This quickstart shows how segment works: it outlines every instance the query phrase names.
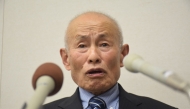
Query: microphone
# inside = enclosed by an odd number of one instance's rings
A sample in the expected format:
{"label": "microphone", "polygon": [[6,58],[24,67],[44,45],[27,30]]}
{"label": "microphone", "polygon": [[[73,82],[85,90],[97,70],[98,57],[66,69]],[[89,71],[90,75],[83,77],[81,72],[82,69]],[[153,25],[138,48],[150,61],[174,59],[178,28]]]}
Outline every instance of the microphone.
{"label": "microphone", "polygon": [[30,101],[26,103],[23,107],[23,109],[41,109],[41,107],[44,101],[47,96],[51,96],[57,93],[61,88],[63,81],[63,74],[61,69],[60,68],[60,67],[53,63],[45,63],[41,65],[36,69],[36,70],[33,76],[32,81],[33,88],[35,89],[35,93],[34,94],[30,100]]}
{"label": "microphone", "polygon": [[143,58],[138,55],[134,54],[133,54],[125,57],[123,61],[125,68],[129,71],[135,73],[140,72],[160,82],[165,84],[166,85],[178,90],[182,92],[185,92],[190,98],[190,84],[186,81],[183,80],[173,72],[168,70],[163,69],[150,64],[144,61]]}

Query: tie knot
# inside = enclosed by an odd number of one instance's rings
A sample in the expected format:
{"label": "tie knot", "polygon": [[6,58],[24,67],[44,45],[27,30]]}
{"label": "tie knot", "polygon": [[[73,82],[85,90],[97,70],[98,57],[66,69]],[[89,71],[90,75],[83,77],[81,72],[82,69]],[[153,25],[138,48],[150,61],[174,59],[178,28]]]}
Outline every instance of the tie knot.
{"label": "tie knot", "polygon": [[92,97],[89,101],[89,106],[88,107],[92,109],[106,109],[106,105],[105,101],[98,97]]}

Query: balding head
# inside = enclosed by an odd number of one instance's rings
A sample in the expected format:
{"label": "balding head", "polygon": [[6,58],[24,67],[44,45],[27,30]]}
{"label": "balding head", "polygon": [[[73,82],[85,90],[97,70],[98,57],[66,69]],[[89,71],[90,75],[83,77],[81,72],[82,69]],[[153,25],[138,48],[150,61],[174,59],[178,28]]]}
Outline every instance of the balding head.
{"label": "balding head", "polygon": [[98,22],[104,22],[105,26],[112,26],[113,30],[115,34],[112,34],[119,38],[119,46],[122,46],[123,42],[123,38],[121,30],[119,26],[115,20],[109,16],[105,14],[99,12],[89,11],[91,12],[86,12],[81,14],[77,16],[73,19],[70,22],[67,28],[66,34],[65,37],[65,48],[69,49],[68,48],[70,47],[68,47],[68,43],[69,43],[72,36],[73,35],[75,35],[72,33],[75,33],[77,28],[75,27],[78,25],[82,25],[84,23],[88,23],[92,25]]}
{"label": "balding head", "polygon": [[70,23],[67,29],[65,40],[66,46],[68,50],[63,47],[60,51],[61,57],[66,69],[71,71],[71,75],[74,82],[80,87],[96,95],[100,95],[108,90],[116,84],[120,76],[120,69],[123,65],[123,60],[124,56],[128,54],[129,49],[127,44],[122,45],[122,36],[119,28],[117,24],[113,19],[106,15],[101,13],[95,12],[86,12],[74,18]]}

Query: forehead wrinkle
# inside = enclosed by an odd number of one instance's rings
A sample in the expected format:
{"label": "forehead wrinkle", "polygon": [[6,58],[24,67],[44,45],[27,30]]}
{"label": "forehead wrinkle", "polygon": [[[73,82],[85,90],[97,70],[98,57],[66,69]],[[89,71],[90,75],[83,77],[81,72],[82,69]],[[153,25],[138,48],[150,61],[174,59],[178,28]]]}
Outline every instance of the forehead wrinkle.
{"label": "forehead wrinkle", "polygon": [[101,27],[98,25],[90,25],[80,24],[79,26],[78,24],[77,31],[81,32],[79,31],[84,32],[97,31],[98,31],[103,27]]}
{"label": "forehead wrinkle", "polygon": [[108,38],[109,34],[108,36],[107,32],[103,32],[96,34],[97,33],[92,34],[94,33],[91,34],[83,35],[78,34],[80,35],[76,35],[76,36],[75,40],[77,41],[88,40],[86,39],[91,39],[90,35],[91,36],[92,35],[96,35],[94,36],[98,39],[104,39]]}
{"label": "forehead wrinkle", "polygon": [[[90,32],[95,32],[90,35],[95,34],[94,35],[96,34],[97,36],[96,32],[100,32],[106,31],[107,32],[107,36],[115,36],[114,38],[119,41],[119,45],[122,44],[123,40],[122,35],[120,31],[120,29],[116,21],[108,16],[100,13],[85,13],[80,15],[79,15],[70,21],[70,22],[67,29],[66,34],[66,39],[65,37],[66,45],[69,40],[73,40],[72,39],[71,37],[76,36],[77,31],[80,33],[84,33],[82,34],[89,36]],[[80,27],[76,25],[80,25],[84,27],[80,32],[77,30],[81,28]],[[84,29],[85,27],[87,29]],[[97,27],[98,25],[98,29]],[[90,29],[91,31],[89,31]],[[88,27],[89,26],[91,27]],[[96,30],[97,28],[97,31]]]}

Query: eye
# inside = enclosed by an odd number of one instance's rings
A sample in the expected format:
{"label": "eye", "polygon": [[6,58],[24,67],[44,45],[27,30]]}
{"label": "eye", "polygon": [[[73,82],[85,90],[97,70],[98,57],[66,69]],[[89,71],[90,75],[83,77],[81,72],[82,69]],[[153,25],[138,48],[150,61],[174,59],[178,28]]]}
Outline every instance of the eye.
{"label": "eye", "polygon": [[110,45],[107,43],[103,43],[99,46],[104,47],[108,47]]}
{"label": "eye", "polygon": [[87,46],[84,44],[80,44],[79,43],[78,48],[85,48]]}

